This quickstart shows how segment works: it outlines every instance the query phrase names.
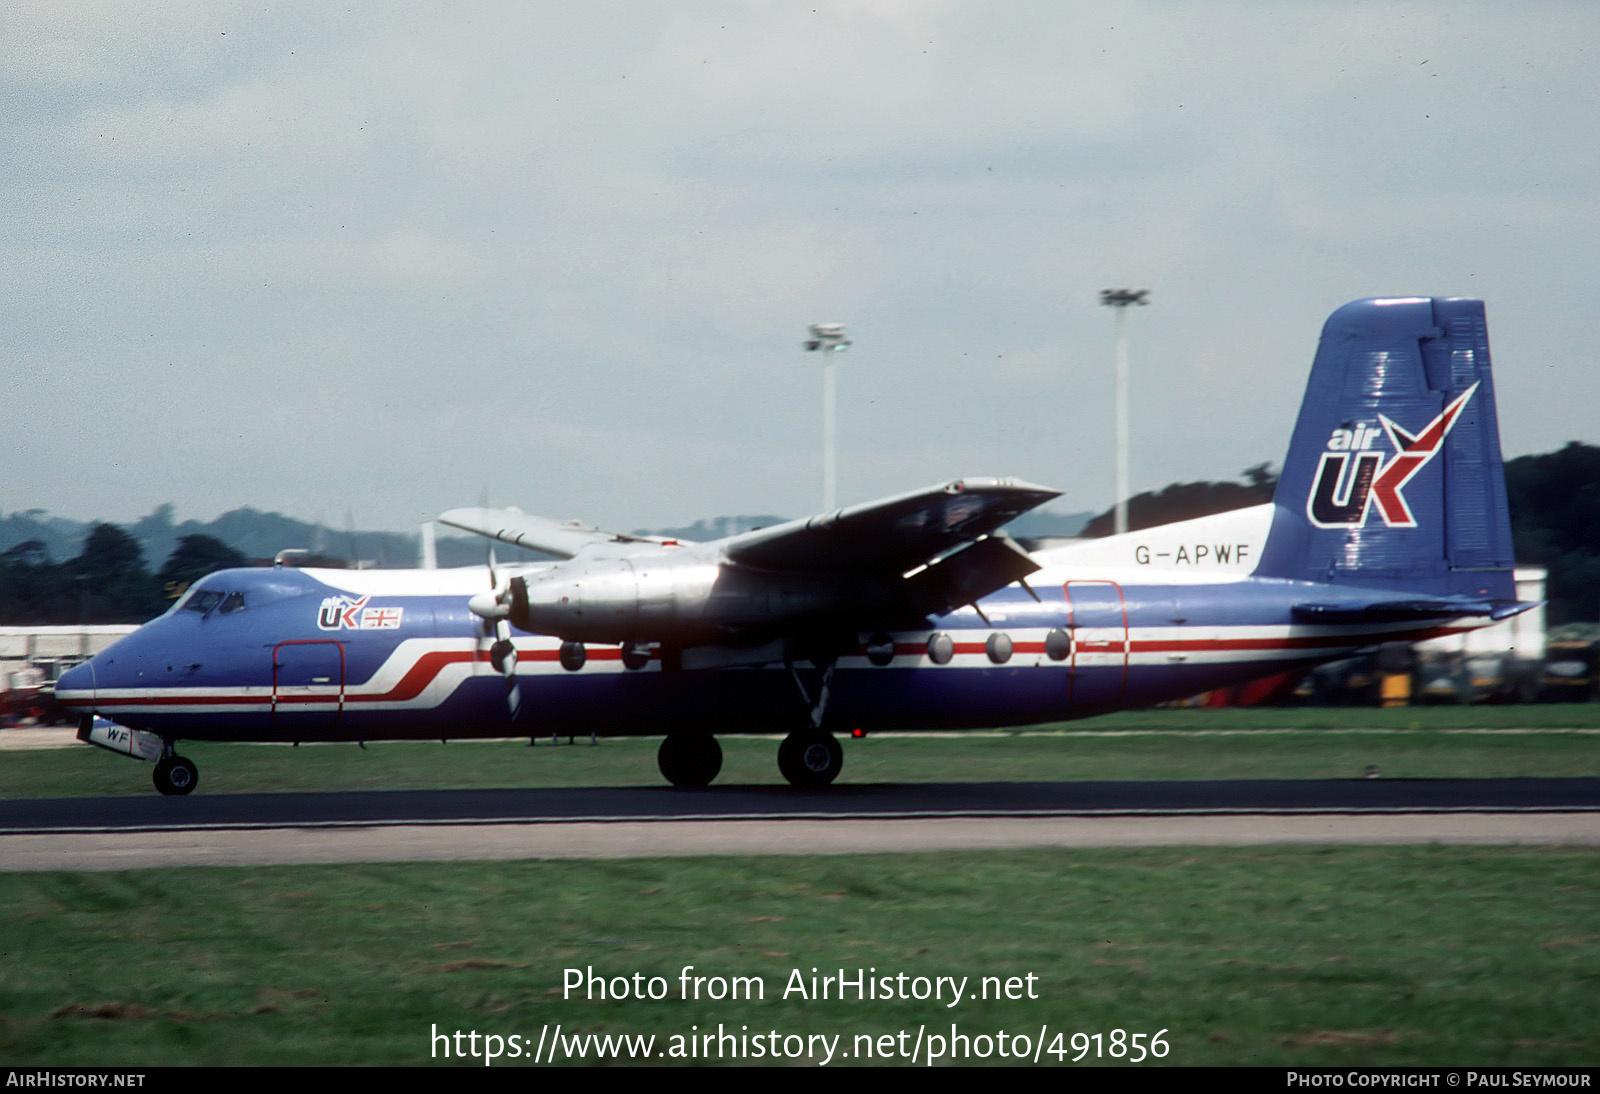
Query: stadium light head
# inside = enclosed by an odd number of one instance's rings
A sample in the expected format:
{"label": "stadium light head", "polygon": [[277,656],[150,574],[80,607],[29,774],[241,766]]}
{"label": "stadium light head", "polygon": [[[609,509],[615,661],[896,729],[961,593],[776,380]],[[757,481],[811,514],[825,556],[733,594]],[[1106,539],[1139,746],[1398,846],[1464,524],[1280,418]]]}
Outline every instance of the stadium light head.
{"label": "stadium light head", "polygon": [[844,325],[836,323],[820,323],[809,326],[810,339],[803,343],[805,350],[812,351],[841,352],[849,348],[852,343],[847,337]]}

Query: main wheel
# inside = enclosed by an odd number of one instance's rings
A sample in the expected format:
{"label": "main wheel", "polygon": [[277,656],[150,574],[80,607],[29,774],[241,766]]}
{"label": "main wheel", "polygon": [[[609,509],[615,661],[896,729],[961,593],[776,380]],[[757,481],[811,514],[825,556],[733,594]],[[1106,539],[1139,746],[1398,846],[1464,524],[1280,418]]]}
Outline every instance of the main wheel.
{"label": "main wheel", "polygon": [[676,787],[703,787],[709,785],[719,772],[722,764],[722,750],[715,738],[709,734],[673,733],[665,737],[658,752],[658,765],[663,776]]}
{"label": "main wheel", "polygon": [[843,766],[843,749],[832,735],[816,731],[789,734],[780,745],[778,752],[779,770],[790,784],[799,787],[815,787],[828,785],[836,778]]}
{"label": "main wheel", "polygon": [[164,795],[185,795],[193,791],[198,782],[198,771],[196,765],[185,757],[174,755],[157,762],[153,774],[153,781],[157,790]]}

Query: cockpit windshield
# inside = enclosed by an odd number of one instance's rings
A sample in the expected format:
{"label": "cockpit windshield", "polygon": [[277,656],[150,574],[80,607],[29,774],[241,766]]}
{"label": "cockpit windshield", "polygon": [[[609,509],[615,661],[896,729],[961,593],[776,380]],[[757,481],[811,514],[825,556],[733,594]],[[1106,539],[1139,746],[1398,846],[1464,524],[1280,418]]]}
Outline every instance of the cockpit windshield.
{"label": "cockpit windshield", "polygon": [[177,606],[178,610],[196,612],[204,616],[209,615],[229,595],[222,590],[206,589],[196,589],[189,592]]}
{"label": "cockpit windshield", "polygon": [[265,574],[228,572],[209,577],[201,584],[186,591],[172,608],[172,612],[195,612],[205,619],[215,614],[225,616],[304,595],[312,589],[305,584],[275,572]]}

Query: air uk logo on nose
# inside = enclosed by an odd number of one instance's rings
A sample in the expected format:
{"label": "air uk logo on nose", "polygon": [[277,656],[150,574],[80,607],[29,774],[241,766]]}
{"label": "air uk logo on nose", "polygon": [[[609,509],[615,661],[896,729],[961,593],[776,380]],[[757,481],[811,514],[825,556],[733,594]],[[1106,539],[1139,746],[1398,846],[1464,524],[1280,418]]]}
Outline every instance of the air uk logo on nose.
{"label": "air uk logo on nose", "polygon": [[354,600],[347,597],[325,597],[319,608],[318,627],[324,630],[339,630],[398,629],[401,625],[404,609],[400,607],[368,607],[370,595]]}
{"label": "air uk logo on nose", "polygon": [[[1322,455],[1307,503],[1308,518],[1319,528],[1364,527],[1373,508],[1386,526],[1393,528],[1416,528],[1417,522],[1401,491],[1442,449],[1443,441],[1479,385],[1475,382],[1417,434],[1411,434],[1384,415],[1378,415],[1383,429],[1363,423],[1334,430]],[[1369,448],[1380,433],[1385,433],[1396,451],[1390,455]]]}

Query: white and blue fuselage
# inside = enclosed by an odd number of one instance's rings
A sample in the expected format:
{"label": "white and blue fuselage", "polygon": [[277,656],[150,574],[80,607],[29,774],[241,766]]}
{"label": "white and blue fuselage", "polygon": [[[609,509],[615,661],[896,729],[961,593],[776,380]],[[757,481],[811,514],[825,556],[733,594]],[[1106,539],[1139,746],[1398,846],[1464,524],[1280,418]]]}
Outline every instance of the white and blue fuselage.
{"label": "white and blue fuselage", "polygon": [[[504,676],[490,664],[489,638],[466,602],[489,584],[487,570],[405,571],[228,570],[206,578],[167,614],[61,678],[61,702],[164,737],[291,741],[568,734],[657,735],[685,727],[710,732],[789,732],[808,723],[815,699],[814,664],[740,650],[732,664],[672,668],[656,646],[630,668],[619,645],[585,644],[580,664],[553,638],[514,630],[516,702],[508,704]],[[1045,552],[1027,590],[1014,585],[911,630],[862,634],[835,662],[824,726],[841,730],[972,728],[1063,720],[1149,704],[1340,658],[1382,642],[1417,640],[1479,625],[1480,620],[1443,615],[1402,620],[1318,623],[1296,618],[1296,607],[1310,601],[1364,607],[1383,591],[1345,587],[1332,599],[1324,586],[1247,576],[1197,581],[1177,572],[1060,569]]]}

